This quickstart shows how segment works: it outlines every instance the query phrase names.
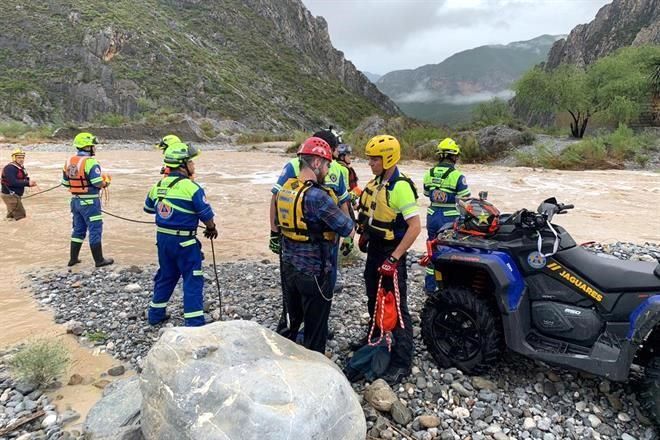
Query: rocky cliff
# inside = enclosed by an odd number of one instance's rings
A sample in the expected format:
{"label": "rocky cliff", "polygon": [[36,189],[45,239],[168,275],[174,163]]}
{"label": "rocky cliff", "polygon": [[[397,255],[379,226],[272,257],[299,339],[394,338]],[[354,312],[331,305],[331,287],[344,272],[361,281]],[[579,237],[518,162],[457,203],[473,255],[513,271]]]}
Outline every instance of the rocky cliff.
{"label": "rocky cliff", "polygon": [[660,44],[660,0],[616,0],[601,8],[592,22],[576,26],[570,33],[566,39],[559,40],[554,44],[549,53],[546,68],[551,69],[562,63],[568,63],[583,66],[590,64],[599,58],[605,56],[622,47],[633,45],[654,44]]}
{"label": "rocky cliff", "polygon": [[0,16],[0,116],[39,122],[93,121],[109,115],[125,118],[157,119],[174,112],[184,112],[221,119],[233,119],[253,128],[310,128],[331,122],[353,127],[363,117],[372,113],[398,114],[397,106],[385,96],[331,44],[325,20],[311,15],[300,0],[127,0],[3,0],[3,12]]}

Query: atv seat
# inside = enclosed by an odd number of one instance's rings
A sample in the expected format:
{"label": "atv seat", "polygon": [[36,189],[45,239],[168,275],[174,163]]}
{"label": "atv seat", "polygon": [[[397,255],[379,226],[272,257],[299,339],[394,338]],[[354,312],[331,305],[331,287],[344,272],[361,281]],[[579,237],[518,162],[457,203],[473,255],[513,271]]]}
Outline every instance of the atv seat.
{"label": "atv seat", "polygon": [[576,246],[559,252],[554,256],[558,261],[582,276],[596,287],[605,292],[621,292],[660,291],[660,267],[658,263],[638,261],[630,261],[611,258],[605,258],[597,255],[580,247]]}

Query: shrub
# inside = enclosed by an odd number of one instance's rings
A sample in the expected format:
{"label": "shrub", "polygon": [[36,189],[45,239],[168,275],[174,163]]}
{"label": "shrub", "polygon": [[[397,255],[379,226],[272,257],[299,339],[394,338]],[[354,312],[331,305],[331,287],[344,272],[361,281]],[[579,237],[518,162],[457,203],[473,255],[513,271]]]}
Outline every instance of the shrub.
{"label": "shrub", "polygon": [[636,135],[633,130],[621,123],[613,133],[587,138],[566,148],[558,153],[553,153],[544,146],[539,146],[534,153],[517,153],[516,157],[518,164],[524,166],[540,166],[546,168],[569,169],[577,170],[588,169],[612,169],[623,168],[626,161],[634,161],[643,166],[651,159],[648,153],[657,148],[652,137],[647,134]]}
{"label": "shrub", "polygon": [[96,331],[94,332],[89,332],[85,335],[87,339],[94,343],[99,342],[103,342],[107,339],[107,335],[105,332],[101,331]]}
{"label": "shrub", "polygon": [[98,121],[100,124],[112,127],[118,127],[123,125],[128,122],[128,118],[122,115],[114,113],[106,113],[98,116]]}
{"label": "shrub", "polygon": [[202,131],[206,137],[211,138],[215,137],[216,133],[212,123],[206,120],[201,122],[199,126]]}
{"label": "shrub", "polygon": [[249,144],[269,142],[286,141],[291,139],[295,136],[289,133],[280,133],[258,132],[252,133],[245,133],[241,134],[237,140],[237,144]]}
{"label": "shrub", "polygon": [[60,341],[44,339],[39,339],[25,345],[10,361],[10,365],[15,376],[19,380],[35,384],[39,386],[45,386],[49,384],[67,370],[70,360],[69,352]]}

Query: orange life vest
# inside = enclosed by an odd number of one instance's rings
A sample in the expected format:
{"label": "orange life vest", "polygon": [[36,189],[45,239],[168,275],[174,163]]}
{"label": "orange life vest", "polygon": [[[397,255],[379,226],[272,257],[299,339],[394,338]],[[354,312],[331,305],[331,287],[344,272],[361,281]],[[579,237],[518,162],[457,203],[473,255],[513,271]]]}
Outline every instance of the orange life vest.
{"label": "orange life vest", "polygon": [[90,157],[82,156],[72,156],[67,161],[64,167],[64,172],[69,180],[69,190],[71,194],[87,194],[91,185],[85,173],[86,160]]}

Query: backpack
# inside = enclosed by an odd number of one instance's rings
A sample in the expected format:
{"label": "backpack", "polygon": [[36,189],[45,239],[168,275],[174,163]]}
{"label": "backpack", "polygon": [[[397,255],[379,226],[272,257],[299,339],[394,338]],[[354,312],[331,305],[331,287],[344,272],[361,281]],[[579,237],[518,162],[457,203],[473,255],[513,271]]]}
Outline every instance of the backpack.
{"label": "backpack", "polygon": [[357,350],[349,360],[344,370],[344,374],[350,382],[355,382],[363,378],[370,382],[383,375],[389,366],[391,356],[389,346],[385,341],[373,345],[368,344]]}

